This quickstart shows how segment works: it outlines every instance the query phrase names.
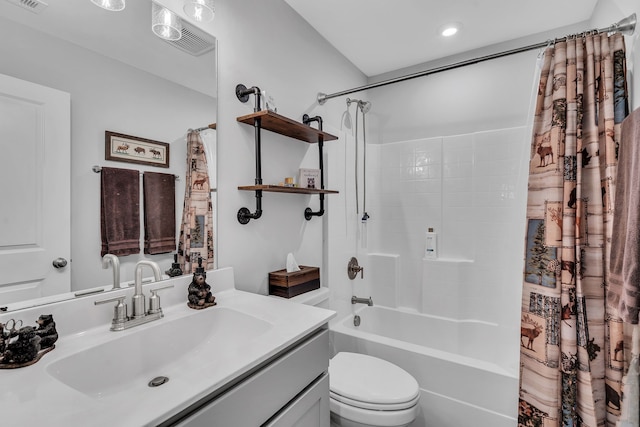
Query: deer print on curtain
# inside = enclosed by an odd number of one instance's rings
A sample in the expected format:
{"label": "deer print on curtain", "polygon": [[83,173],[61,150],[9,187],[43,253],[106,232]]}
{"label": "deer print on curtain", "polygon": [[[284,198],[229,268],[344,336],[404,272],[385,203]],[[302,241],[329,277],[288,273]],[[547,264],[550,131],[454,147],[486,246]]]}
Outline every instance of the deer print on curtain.
{"label": "deer print on curtain", "polygon": [[[546,49],[539,87],[533,129],[530,163],[521,324],[520,393],[518,425],[524,427],[615,426],[621,408],[621,384],[624,368],[623,327],[615,309],[608,308],[605,300],[613,208],[610,202],[614,187],[621,122],[628,113],[626,88],[624,39],[621,35],[596,34],[571,37]],[[614,103],[625,107],[614,110]]]}
{"label": "deer print on curtain", "polygon": [[178,261],[184,274],[191,274],[193,266],[198,266],[198,259],[202,257],[202,264],[206,271],[213,269],[214,263],[213,224],[212,206],[207,162],[203,142],[198,132],[190,131],[187,137],[187,165],[185,198],[178,250]]}

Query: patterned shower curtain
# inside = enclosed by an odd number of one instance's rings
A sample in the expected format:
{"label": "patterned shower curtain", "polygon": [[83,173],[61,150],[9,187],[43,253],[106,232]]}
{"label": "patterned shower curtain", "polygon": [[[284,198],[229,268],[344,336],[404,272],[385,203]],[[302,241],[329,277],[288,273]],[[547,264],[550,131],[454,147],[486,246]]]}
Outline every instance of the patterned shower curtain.
{"label": "patterned shower curtain", "polygon": [[202,257],[202,266],[207,270],[213,269],[214,265],[213,220],[209,177],[204,145],[199,133],[195,131],[189,131],[187,138],[187,164],[185,197],[178,249],[178,261],[184,274],[191,274],[198,265],[199,258]]}
{"label": "patterned shower curtain", "polygon": [[546,49],[539,87],[533,128],[528,193],[521,321],[519,426],[536,427],[566,426],[615,427],[621,408],[621,382],[625,368],[624,327],[615,309],[609,308],[605,297],[608,284],[608,267],[620,124],[628,112],[627,102],[624,40],[622,35],[595,34],[571,37]]}

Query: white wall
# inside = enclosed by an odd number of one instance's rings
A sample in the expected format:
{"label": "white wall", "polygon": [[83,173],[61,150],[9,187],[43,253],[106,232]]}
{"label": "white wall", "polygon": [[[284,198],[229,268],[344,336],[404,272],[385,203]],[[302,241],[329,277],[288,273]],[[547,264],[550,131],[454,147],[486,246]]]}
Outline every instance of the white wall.
{"label": "white wall", "polygon": [[[215,99],[79,47],[0,18],[0,73],[9,75],[71,93],[71,151],[72,289],[76,290],[110,284],[112,280],[111,272],[101,268],[100,205],[100,176],[91,170],[94,165],[179,174],[183,179],[176,184],[176,213],[179,222],[184,196],[187,129],[205,126],[214,121],[216,113]],[[127,163],[104,161],[105,130],[170,143],[170,169],[162,169]],[[172,255],[149,256],[142,254],[121,257],[122,281],[133,280],[133,267],[139,259],[147,258],[159,262],[163,271],[171,267]],[[215,59],[211,54],[212,71]]]}

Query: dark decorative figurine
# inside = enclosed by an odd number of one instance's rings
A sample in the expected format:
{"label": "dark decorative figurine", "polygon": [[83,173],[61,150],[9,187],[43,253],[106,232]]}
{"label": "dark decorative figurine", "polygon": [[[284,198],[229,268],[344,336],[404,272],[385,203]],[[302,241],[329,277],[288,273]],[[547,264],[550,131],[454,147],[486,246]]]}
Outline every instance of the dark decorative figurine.
{"label": "dark decorative figurine", "polygon": [[9,340],[6,344],[6,348],[3,354],[2,362],[12,364],[22,364],[33,361],[37,357],[40,350],[40,337],[36,335],[34,328],[30,326],[25,326],[19,329],[17,336]]}
{"label": "dark decorative figurine", "polygon": [[170,269],[165,271],[166,274],[171,277],[182,276],[183,272],[180,267],[180,265],[177,261],[178,254],[174,254],[174,261]]}
{"label": "dark decorative figurine", "polygon": [[198,261],[198,266],[193,274],[193,278],[188,288],[188,307],[195,309],[201,309],[216,305],[215,298],[210,291],[211,287],[206,282],[206,273],[202,265],[202,258],[200,257]]}
{"label": "dark decorative figurine", "polygon": [[58,334],[56,330],[56,326],[52,315],[41,315],[36,322],[38,326],[35,332],[37,336],[41,337],[40,345],[42,349],[52,347],[58,338]]}
{"label": "dark decorative figurine", "polygon": [[4,353],[5,349],[5,333],[4,324],[0,323],[0,362],[2,359],[2,354]]}
{"label": "dark decorative figurine", "polygon": [[31,365],[39,361],[42,356],[55,348],[54,344],[58,338],[58,334],[55,327],[55,323],[52,315],[41,315],[36,322],[38,324],[37,328],[26,326],[22,327],[23,321],[11,319],[4,324],[0,323],[0,369],[8,369],[19,368]]}

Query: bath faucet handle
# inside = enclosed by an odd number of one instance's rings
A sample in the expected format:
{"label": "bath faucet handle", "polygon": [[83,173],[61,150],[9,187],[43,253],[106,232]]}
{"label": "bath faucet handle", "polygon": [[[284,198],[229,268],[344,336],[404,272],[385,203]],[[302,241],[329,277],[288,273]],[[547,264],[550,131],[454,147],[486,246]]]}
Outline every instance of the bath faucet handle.
{"label": "bath faucet handle", "polygon": [[99,305],[111,302],[116,302],[116,305],[114,307],[114,316],[112,322],[111,330],[123,330],[126,320],[128,319],[127,314],[127,308],[126,303],[124,303],[126,296],[121,296],[102,300],[98,300],[94,302],[94,305]]}
{"label": "bath faucet handle", "polygon": [[168,289],[174,287],[174,285],[166,285],[150,290],[151,294],[149,298],[149,307],[148,314],[162,313],[162,309],[160,305],[160,298],[157,293],[162,290]]}
{"label": "bath faucet handle", "polygon": [[364,268],[360,266],[359,266],[357,258],[353,257],[349,260],[348,267],[348,275],[349,279],[354,280],[358,273],[362,274],[361,275],[361,279],[363,279],[363,272]]}

